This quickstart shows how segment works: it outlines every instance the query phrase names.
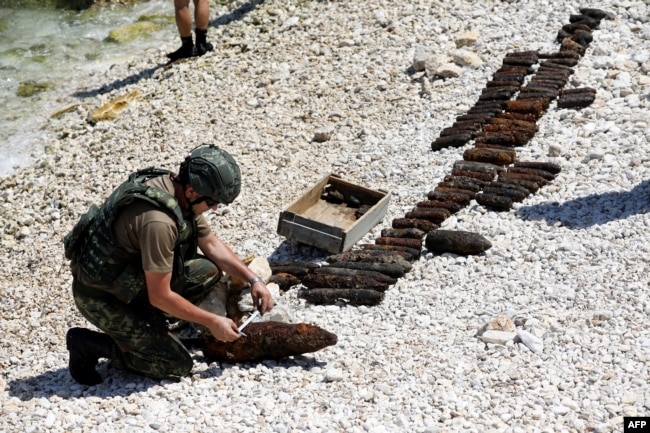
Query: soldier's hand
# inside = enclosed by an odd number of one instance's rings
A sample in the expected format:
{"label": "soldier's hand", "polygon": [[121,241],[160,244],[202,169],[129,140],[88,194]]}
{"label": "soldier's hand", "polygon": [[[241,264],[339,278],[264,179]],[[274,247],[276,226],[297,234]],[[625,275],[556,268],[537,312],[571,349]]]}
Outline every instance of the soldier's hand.
{"label": "soldier's hand", "polygon": [[258,309],[262,315],[271,310],[274,306],[274,302],[271,293],[263,282],[261,281],[254,284],[251,288],[251,294],[253,302],[254,307]]}
{"label": "soldier's hand", "polygon": [[237,325],[230,319],[222,316],[214,315],[214,319],[208,328],[216,340],[224,342],[229,342],[234,341],[241,337],[237,329]]}

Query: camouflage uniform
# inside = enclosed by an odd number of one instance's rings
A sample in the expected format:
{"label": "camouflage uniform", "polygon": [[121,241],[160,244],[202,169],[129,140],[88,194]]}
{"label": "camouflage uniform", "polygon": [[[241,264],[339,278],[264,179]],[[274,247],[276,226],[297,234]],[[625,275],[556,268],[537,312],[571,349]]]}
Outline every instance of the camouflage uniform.
{"label": "camouflage uniform", "polygon": [[[92,206],[64,238],[65,256],[69,259],[73,277],[73,294],[76,305],[85,318],[107,334],[113,340],[105,347],[76,346],[80,343],[69,332],[66,338],[71,355],[70,369],[81,383],[93,384],[98,380],[91,375],[95,371],[84,364],[109,353],[113,367],[156,378],[176,380],[190,373],[193,365],[191,356],[179,339],[168,330],[167,316],[148,302],[145,277],[139,255],[128,251],[116,240],[112,226],[121,211],[136,200],[148,202],[167,214],[175,223],[178,234],[174,244],[171,289],[197,306],[212,291],[218,296],[211,312],[225,316],[225,303],[226,293],[224,284],[216,285],[222,272],[207,258],[197,255],[199,229],[193,216],[183,213],[173,193],[145,185],[147,181],[157,176],[170,175],[169,171],[151,168],[136,172],[110,195],[102,207]],[[207,146],[193,151],[181,165],[180,180],[183,185],[189,184],[200,194],[222,203],[231,203],[240,192],[241,173],[232,156],[214,146]]]}
{"label": "camouflage uniform", "polygon": [[[169,331],[166,315],[148,302],[145,291],[126,305],[113,295],[99,289],[81,284],[76,277],[73,282],[73,296],[78,309],[87,320],[112,337],[116,344],[112,351],[111,362],[113,367],[133,372],[157,379],[177,380],[190,374],[193,366],[193,361],[190,354],[178,337]],[[197,258],[186,262],[184,276],[176,281],[172,289],[194,304],[200,303],[212,290],[219,279],[220,272],[214,264],[205,258]],[[136,274],[132,283],[144,285],[144,281],[137,281],[144,277]]]}
{"label": "camouflage uniform", "polygon": [[[145,181],[170,172],[154,169],[147,169],[135,173],[114,191],[95,214],[86,239],[82,241],[83,247],[76,251],[70,251],[71,269],[73,276],[73,296],[78,309],[85,318],[112,338],[115,343],[111,350],[111,363],[115,367],[155,378],[177,379],[189,375],[193,364],[190,354],[177,337],[169,332],[166,314],[149,304],[144,272],[138,255],[128,253],[117,241],[113,232],[113,224],[121,210],[138,200],[143,200],[163,210],[175,220],[178,231],[173,262],[172,290],[197,306],[213,289],[221,274],[217,266],[208,259],[197,254],[197,228],[193,216],[183,214],[174,196],[163,190],[145,185]],[[225,304],[221,310],[225,316]]]}

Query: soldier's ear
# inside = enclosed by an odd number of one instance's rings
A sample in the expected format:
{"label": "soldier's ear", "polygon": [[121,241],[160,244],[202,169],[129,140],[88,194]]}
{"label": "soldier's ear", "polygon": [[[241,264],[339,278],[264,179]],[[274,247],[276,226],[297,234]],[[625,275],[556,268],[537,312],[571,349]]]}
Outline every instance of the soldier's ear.
{"label": "soldier's ear", "polygon": [[196,192],[191,185],[186,185],[185,188],[185,197],[188,198],[192,199],[193,196],[196,195]]}

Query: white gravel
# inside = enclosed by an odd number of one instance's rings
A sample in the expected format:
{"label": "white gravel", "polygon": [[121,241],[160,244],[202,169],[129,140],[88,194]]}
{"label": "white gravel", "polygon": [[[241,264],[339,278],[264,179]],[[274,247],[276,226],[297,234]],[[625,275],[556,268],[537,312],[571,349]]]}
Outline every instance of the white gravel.
{"label": "white gravel", "polygon": [[[215,231],[242,256],[323,259],[322,251],[289,243],[276,234],[279,212],[325,174],[334,172],[355,183],[393,192],[387,215],[362,241],[371,242],[393,219],[404,215],[448,173],[465,148],[431,152],[429,143],[472,104],[507,52],[532,49],[554,51],[557,31],[585,4],[555,0],[503,1],[397,1],[353,2],[273,0],[261,3],[237,20],[217,19],[209,34],[217,46],[212,54],[167,68],[156,67],[177,41],[104,73],[78,78],[80,90],[88,91],[113,84],[113,91],[83,100],[80,108],[50,122],[47,153],[35,156],[35,163],[0,179],[0,211],[3,216],[0,299],[0,432],[453,432],[622,432],[623,416],[644,416],[650,413],[650,300],[649,295],[650,211],[650,23],[647,1],[605,0],[593,5],[616,15],[614,20],[604,20],[571,78],[570,87],[595,87],[597,101],[581,111],[549,107],[532,142],[517,151],[521,160],[556,161],[563,169],[554,181],[508,212],[493,212],[474,203],[445,222],[443,228],[476,231],[491,240],[493,247],[481,256],[432,255],[425,250],[413,270],[387,291],[383,304],[372,307],[312,306],[297,298],[295,289],[282,295],[296,321],[313,323],[339,335],[338,344],[315,353],[283,361],[246,364],[206,364],[198,352],[193,375],[179,383],[160,382],[114,372],[98,387],[79,386],[68,375],[64,335],[69,326],[87,326],[70,299],[70,281],[60,240],[90,203],[99,202],[132,170],[156,164],[173,170],[195,144],[214,142],[233,152],[243,169],[244,185],[240,199],[210,219]],[[417,50],[429,53],[430,62],[445,63],[453,58],[456,38],[468,32],[477,32],[476,44],[462,48],[479,56],[482,65],[460,67],[460,76],[444,79],[410,71]],[[143,96],[115,120],[91,125],[85,121],[89,111],[116,97],[138,89]],[[477,331],[502,314],[512,320],[524,343],[486,344],[476,337]],[[215,19],[245,4],[211,7]],[[318,133],[330,133],[331,139],[320,144],[311,140]]]}

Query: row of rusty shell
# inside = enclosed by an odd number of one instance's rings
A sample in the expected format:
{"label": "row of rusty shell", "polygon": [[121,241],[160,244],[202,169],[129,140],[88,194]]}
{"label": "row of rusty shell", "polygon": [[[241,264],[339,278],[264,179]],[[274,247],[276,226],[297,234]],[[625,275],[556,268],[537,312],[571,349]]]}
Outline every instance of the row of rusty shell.
{"label": "row of rusty shell", "polygon": [[[548,108],[552,100],[559,98],[565,103],[583,107],[596,92],[592,90],[562,90],[590,41],[585,32],[596,27],[605,14],[593,9],[586,9],[570,18],[572,24],[563,26],[560,51],[545,54],[534,51],[507,52],[501,66],[487,83],[476,104],[463,115],[459,115],[451,127],[443,129],[431,146],[433,151],[448,147],[461,147],[474,140],[474,148],[466,150],[461,161],[456,161],[450,174],[402,217],[393,219],[391,228],[383,229],[373,244],[364,244],[358,249],[328,257],[326,266],[297,262],[272,264],[273,280],[285,291],[298,284],[305,286],[297,296],[316,304],[331,304],[342,301],[355,305],[375,305],[383,300],[384,292],[410,269],[410,262],[419,258],[423,245],[434,253],[478,254],[492,247],[490,241],[476,233],[438,229],[445,220],[468,205],[473,200],[484,206],[498,210],[510,209],[513,202],[519,202],[552,180],[560,171],[560,167],[550,162],[519,162],[514,148],[526,145],[538,130],[537,122]],[[528,85],[523,83],[532,75]]]}

